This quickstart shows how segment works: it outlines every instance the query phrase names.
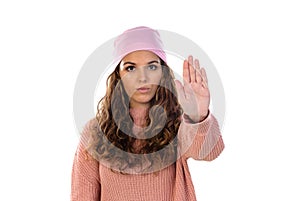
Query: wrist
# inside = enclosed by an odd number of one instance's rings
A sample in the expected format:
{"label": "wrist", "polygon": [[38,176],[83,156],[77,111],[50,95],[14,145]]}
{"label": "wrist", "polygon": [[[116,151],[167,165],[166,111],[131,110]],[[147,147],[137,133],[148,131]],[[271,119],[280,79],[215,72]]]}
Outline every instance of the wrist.
{"label": "wrist", "polygon": [[209,110],[207,110],[205,114],[204,112],[204,115],[200,115],[200,122],[205,120],[209,115]]}
{"label": "wrist", "polygon": [[207,112],[202,115],[203,114],[199,115],[190,115],[184,114],[185,118],[189,120],[191,122],[195,123],[199,123],[205,120],[209,115],[209,109]]}

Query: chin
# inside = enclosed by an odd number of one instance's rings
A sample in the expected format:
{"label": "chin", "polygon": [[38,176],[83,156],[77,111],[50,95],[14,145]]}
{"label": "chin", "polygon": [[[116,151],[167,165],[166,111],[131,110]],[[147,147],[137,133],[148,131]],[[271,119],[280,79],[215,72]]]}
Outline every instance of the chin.
{"label": "chin", "polygon": [[153,96],[149,97],[144,97],[132,98],[131,101],[132,102],[136,104],[143,104],[144,105],[145,104],[149,104],[151,100],[153,97]]}

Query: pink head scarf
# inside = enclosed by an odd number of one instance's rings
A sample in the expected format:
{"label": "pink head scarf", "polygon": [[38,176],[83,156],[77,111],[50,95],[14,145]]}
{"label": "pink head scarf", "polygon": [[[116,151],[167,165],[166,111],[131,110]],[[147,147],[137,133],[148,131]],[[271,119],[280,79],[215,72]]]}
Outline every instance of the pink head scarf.
{"label": "pink head scarf", "polygon": [[162,59],[165,63],[166,61],[166,55],[164,51],[163,50],[163,44],[160,38],[160,36],[159,32],[148,27],[143,26],[139,26],[131,29],[129,29],[124,32],[115,39],[114,44],[114,49],[113,56],[114,62],[119,63],[122,59],[123,57],[132,52],[139,50],[147,50],[152,52]]}

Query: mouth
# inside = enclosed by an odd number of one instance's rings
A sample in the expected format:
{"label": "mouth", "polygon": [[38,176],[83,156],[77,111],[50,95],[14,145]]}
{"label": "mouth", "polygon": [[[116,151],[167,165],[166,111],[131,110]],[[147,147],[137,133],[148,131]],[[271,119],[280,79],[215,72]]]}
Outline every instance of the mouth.
{"label": "mouth", "polygon": [[137,92],[138,91],[141,93],[146,93],[150,91],[150,88],[148,87],[139,87],[141,88],[137,88]]}

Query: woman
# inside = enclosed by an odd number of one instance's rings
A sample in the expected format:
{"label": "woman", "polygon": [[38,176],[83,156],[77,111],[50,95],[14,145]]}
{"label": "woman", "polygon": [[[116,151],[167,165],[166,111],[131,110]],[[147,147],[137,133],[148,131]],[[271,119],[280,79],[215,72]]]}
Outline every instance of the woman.
{"label": "woman", "polygon": [[147,201],[196,200],[195,193],[186,160],[191,157],[197,160],[213,160],[221,153],[224,147],[216,119],[209,111],[210,97],[205,70],[200,67],[199,61],[191,56],[183,62],[183,86],[178,80],[174,81],[174,76],[171,69],[167,65],[167,61],[158,32],[148,27],[137,27],[126,31],[115,40],[114,58],[117,65],[114,71],[107,79],[107,87],[105,96],[99,101],[97,114],[95,118],[89,121],[83,131],[74,161],[72,173],[72,185],[71,200],[82,201],[143,200]]}

